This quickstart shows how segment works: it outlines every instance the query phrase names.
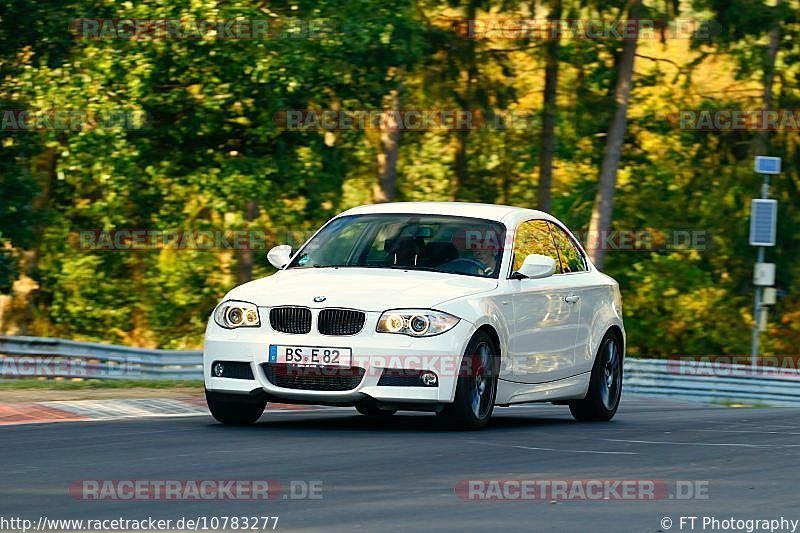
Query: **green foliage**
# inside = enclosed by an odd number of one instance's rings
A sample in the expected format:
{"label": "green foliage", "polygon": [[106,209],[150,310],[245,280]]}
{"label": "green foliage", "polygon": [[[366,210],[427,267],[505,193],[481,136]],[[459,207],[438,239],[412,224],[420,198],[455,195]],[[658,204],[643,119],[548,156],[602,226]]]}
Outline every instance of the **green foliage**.
{"label": "green foliage", "polygon": [[676,252],[668,254],[651,254],[649,261],[636,263],[626,277],[627,295],[625,299],[626,326],[633,335],[629,342],[631,355],[646,355],[661,353],[681,355],[707,353],[717,354],[742,353],[741,347],[749,343],[749,330],[740,326],[747,319],[737,310],[745,307],[748,303],[747,297],[741,297],[732,305],[729,301],[732,290],[716,279],[700,265],[700,256],[695,252]]}
{"label": "green foliage", "polygon": [[[324,0],[262,3],[173,0],[118,2],[0,0],[0,106],[43,114],[54,109],[87,113],[101,119],[123,114],[130,123],[100,120],[75,129],[0,131],[0,294],[11,294],[13,281],[27,281],[25,292],[16,292],[0,330],[171,348],[199,347],[204,324],[213,306],[239,279],[270,274],[264,250],[286,240],[296,245],[330,216],[351,206],[372,201],[381,147],[376,129],[286,129],[280,118],[290,110],[381,110],[389,92],[399,89],[404,110],[480,110],[487,121],[474,130],[403,131],[399,144],[398,200],[472,200],[535,207],[543,68],[541,40],[521,33],[465,39],[463,20],[540,19],[546,2]],[[653,247],[610,251],[606,270],[622,284],[631,353],[639,355],[745,353],[749,342],[753,250],[746,243],[749,198],[758,194],[758,181],[751,171],[752,132],[683,130],[671,119],[682,109],[760,109],[769,29],[777,23],[782,28],[773,107],[798,109],[796,7],[783,1],[779,10],[762,1],[696,0],[692,3],[644,2],[648,18],[707,20],[712,38],[649,40],[640,46],[614,214],[614,230],[651,234]],[[588,226],[613,103],[621,39],[564,38],[561,44],[553,213],[579,232]],[[788,294],[778,303],[767,348],[796,354],[799,345],[797,284],[800,216],[795,209],[800,191],[800,149],[795,131],[770,134],[770,152],[783,157],[786,172],[772,190],[781,203],[779,245],[769,256],[778,264],[778,285]],[[264,39],[91,39],[75,34],[73,20],[90,17],[124,19],[270,19],[276,32]],[[80,235],[121,230],[188,232],[253,232],[263,238],[254,249],[157,247],[139,251],[82,248]],[[620,19],[627,2],[563,2],[567,19]],[[674,242],[674,232],[699,232],[703,240],[696,247]]]}

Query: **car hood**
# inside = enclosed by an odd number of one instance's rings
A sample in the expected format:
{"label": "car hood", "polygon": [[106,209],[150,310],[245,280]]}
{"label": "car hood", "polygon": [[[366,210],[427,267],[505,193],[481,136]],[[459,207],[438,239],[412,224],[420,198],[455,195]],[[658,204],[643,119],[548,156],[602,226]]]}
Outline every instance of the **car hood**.
{"label": "car hood", "polygon": [[[230,291],[226,298],[244,300],[263,307],[290,305],[310,307],[337,307],[358,309],[366,311],[382,311],[393,308],[412,307],[429,308],[449,300],[495,289],[498,284],[497,279],[409,270],[350,268],[324,268],[320,269],[295,269],[280,271],[276,274],[247,283]],[[324,302],[314,302],[314,297],[325,297]]]}

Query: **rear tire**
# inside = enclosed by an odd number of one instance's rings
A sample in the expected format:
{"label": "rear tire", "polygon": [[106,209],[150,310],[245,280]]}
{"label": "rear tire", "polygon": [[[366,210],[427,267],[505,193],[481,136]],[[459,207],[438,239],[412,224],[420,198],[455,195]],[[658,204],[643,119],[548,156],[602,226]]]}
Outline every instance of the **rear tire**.
{"label": "rear tire", "polygon": [[497,383],[499,371],[499,350],[490,336],[484,331],[478,331],[470,341],[460,367],[454,402],[446,405],[439,415],[447,426],[457,429],[475,430],[483,428],[488,422],[493,411],[497,388]]}
{"label": "rear tire", "polygon": [[256,422],[262,415],[267,403],[265,400],[253,400],[248,397],[243,397],[239,395],[211,392],[206,389],[205,394],[208,407],[213,417],[218,421],[227,425],[250,425]]}
{"label": "rear tire", "polygon": [[621,344],[617,336],[612,333],[608,332],[601,343],[596,356],[590,378],[589,389],[585,398],[581,400],[574,400],[569,402],[569,408],[574,418],[579,421],[610,421],[614,416],[619,406],[623,379],[623,358]]}

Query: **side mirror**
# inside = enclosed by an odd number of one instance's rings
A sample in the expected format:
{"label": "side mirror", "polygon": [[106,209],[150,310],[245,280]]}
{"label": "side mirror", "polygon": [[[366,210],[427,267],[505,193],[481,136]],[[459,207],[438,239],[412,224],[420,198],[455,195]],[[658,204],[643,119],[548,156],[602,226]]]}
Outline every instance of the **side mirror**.
{"label": "side mirror", "polygon": [[520,268],[512,274],[512,278],[517,279],[521,279],[525,278],[534,279],[546,278],[554,274],[556,270],[556,264],[554,259],[550,257],[538,254],[529,254],[524,260]]}
{"label": "side mirror", "polygon": [[280,269],[284,267],[290,260],[292,249],[290,245],[279,245],[272,248],[267,254],[267,259],[275,268]]}

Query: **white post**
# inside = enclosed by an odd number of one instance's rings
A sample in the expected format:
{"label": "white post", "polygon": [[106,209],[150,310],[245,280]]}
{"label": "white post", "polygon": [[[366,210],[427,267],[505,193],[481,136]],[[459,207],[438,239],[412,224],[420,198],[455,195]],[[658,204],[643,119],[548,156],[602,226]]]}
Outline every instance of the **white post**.
{"label": "white post", "polygon": [[[761,308],[762,289],[760,285],[756,285],[755,290],[753,314],[754,321],[752,333],[751,354],[751,368],[754,375],[757,371],[758,361],[759,354],[760,328],[759,327]],[[761,199],[768,199],[770,182],[769,177],[770,173],[762,173],[764,179],[761,190]],[[765,250],[764,246],[759,246],[758,249],[757,263],[763,263],[765,258]]]}

